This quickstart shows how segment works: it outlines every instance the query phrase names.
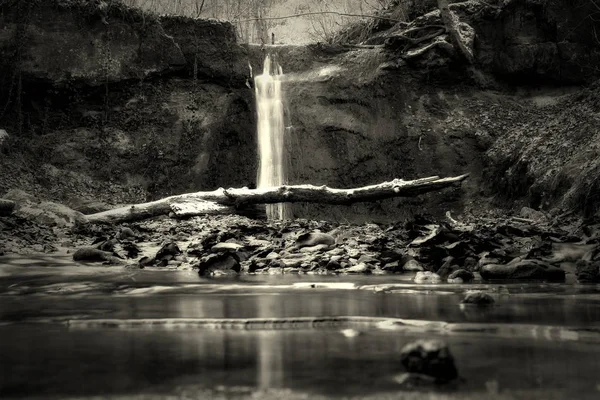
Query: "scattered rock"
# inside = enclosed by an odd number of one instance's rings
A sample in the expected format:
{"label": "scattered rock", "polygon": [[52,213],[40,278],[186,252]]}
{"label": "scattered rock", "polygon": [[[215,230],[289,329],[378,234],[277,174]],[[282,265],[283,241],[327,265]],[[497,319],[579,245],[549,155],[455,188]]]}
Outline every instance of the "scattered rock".
{"label": "scattered rock", "polygon": [[212,246],[211,250],[213,253],[234,252],[239,251],[237,250],[243,249],[244,246],[236,243],[230,242],[222,242]]}
{"label": "scattered rock", "polygon": [[295,246],[298,248],[309,247],[319,245],[324,245],[333,246],[335,243],[335,238],[331,235],[325,233],[317,232],[312,232],[300,235],[295,242]]}
{"label": "scattered rock", "polygon": [[415,283],[424,284],[437,284],[442,282],[442,280],[440,276],[435,273],[429,271],[425,271],[423,272],[421,271],[416,274],[414,281]]}
{"label": "scattered rock", "polygon": [[565,272],[560,268],[538,260],[527,259],[503,265],[495,264],[489,264],[482,267],[480,273],[484,280],[511,280],[515,279],[524,280],[542,280],[556,282],[561,282],[565,280]]}
{"label": "scattered rock", "polygon": [[454,264],[455,260],[454,261],[454,257],[450,256],[448,257],[447,257],[443,260],[444,262],[442,266],[438,269],[436,273],[443,279],[447,279],[451,273],[461,268],[459,266]]}
{"label": "scattered rock", "polygon": [[147,266],[148,266],[152,265],[153,259],[149,257],[145,256],[139,259],[141,260],[138,261],[138,265],[141,270]]}
{"label": "scattered rock", "polygon": [[115,247],[118,243],[119,242],[115,239],[109,239],[103,241],[96,246],[96,248],[103,251],[112,253],[115,251]]}
{"label": "scattered rock", "polygon": [[415,272],[424,271],[423,267],[419,262],[414,259],[409,259],[402,267],[403,271]]}
{"label": "scattered rock", "polygon": [[153,260],[154,265],[166,266],[174,257],[181,254],[181,251],[176,243],[171,242],[162,246],[160,250],[157,253]]}
{"label": "scattered rock", "polygon": [[519,215],[523,218],[528,219],[535,221],[543,221],[547,219],[546,215],[543,212],[535,210],[531,208],[527,207],[523,207],[521,210]]}
{"label": "scattered rock", "polygon": [[332,271],[338,270],[342,268],[341,264],[338,261],[331,258],[326,265],[326,269]]}
{"label": "scattered rock", "polygon": [[321,252],[329,250],[332,246],[325,244],[320,244],[318,245],[306,247],[301,248],[299,251],[305,253],[312,253]]}
{"label": "scattered rock", "polygon": [[241,269],[240,260],[236,258],[234,253],[216,253],[205,257],[196,265],[199,275],[203,276],[213,274],[217,271],[229,273],[239,273]]}
{"label": "scattered rock", "polygon": [[382,270],[390,272],[402,272],[403,270],[403,268],[401,266],[399,261],[394,261],[386,264],[382,267]]}
{"label": "scattered rock", "polygon": [[417,238],[413,240],[410,244],[410,246],[421,246],[433,240],[442,232],[442,228],[438,225],[429,224],[431,225],[424,225],[423,227],[424,235]]}
{"label": "scattered rock", "polygon": [[344,269],[342,272],[347,273],[353,273],[355,274],[366,273],[370,272],[370,268],[364,263],[360,263],[353,266]]}
{"label": "scattered rock", "polygon": [[436,382],[441,383],[448,382],[458,378],[458,372],[454,360],[446,343],[436,340],[419,340],[405,345],[401,351],[401,363],[409,373],[413,373],[420,374],[432,377]]}
{"label": "scattered rock", "polygon": [[135,233],[131,228],[127,227],[122,227],[117,235],[117,239],[120,240],[131,240],[136,238],[136,234]]}
{"label": "scattered rock", "polygon": [[485,292],[478,291],[476,292],[468,292],[460,304],[469,304],[482,306],[483,305],[490,305],[496,302],[495,301],[494,298]]}
{"label": "scattered rock", "polygon": [[466,283],[471,282],[474,278],[474,274],[464,269],[458,269],[451,273],[448,277],[448,282],[451,283]]}
{"label": "scattered rock", "polygon": [[379,264],[379,260],[373,256],[372,255],[364,254],[358,258],[358,263],[362,263],[375,264],[373,265]]}
{"label": "scattered rock", "polygon": [[100,250],[96,248],[89,247],[87,248],[81,248],[76,251],[73,255],[73,260],[77,261],[100,262],[111,261],[113,257],[112,253]]}
{"label": "scattered rock", "polygon": [[137,258],[141,250],[136,244],[129,242],[125,242],[122,247],[123,249],[126,253],[126,257],[129,258]]}

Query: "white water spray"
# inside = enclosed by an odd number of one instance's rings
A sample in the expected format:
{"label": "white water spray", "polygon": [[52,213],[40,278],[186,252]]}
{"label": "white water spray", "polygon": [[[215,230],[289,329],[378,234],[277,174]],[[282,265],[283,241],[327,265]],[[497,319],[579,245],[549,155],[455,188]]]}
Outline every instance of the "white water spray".
{"label": "white water spray", "polygon": [[[283,73],[282,68],[267,55],[264,64],[263,73],[255,78],[255,88],[257,104],[258,122],[258,140],[259,164],[257,187],[262,188],[279,186],[286,183],[286,178],[284,150],[284,141],[285,133],[282,82]],[[267,218],[282,220],[289,214],[289,208],[285,203],[267,205]]]}

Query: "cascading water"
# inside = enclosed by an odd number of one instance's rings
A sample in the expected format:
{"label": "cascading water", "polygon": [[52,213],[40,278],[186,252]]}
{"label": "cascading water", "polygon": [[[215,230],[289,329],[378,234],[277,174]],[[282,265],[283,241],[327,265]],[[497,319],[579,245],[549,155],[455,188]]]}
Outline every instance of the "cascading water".
{"label": "cascading water", "polygon": [[[286,183],[286,176],[284,146],[285,130],[282,85],[283,72],[281,66],[274,62],[268,54],[264,63],[263,73],[255,77],[255,88],[258,118],[258,142],[259,164],[257,187],[262,188],[279,186]],[[289,207],[284,203],[267,205],[267,219],[285,219],[289,214]]]}

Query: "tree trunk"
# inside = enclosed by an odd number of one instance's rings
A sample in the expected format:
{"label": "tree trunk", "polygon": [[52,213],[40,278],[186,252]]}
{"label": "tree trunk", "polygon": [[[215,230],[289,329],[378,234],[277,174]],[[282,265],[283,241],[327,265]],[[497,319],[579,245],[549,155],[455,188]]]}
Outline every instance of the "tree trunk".
{"label": "tree trunk", "polygon": [[[473,64],[475,60],[472,49],[467,44],[468,38],[465,38],[461,32],[460,23],[457,17],[449,8],[448,0],[438,0],[438,6],[442,20],[450,37],[452,43],[470,64]],[[474,35],[474,32],[469,33]]]}
{"label": "tree trunk", "polygon": [[226,189],[221,188],[214,191],[191,193],[173,196],[151,202],[123,207],[86,216],[89,223],[115,223],[145,219],[156,216],[171,214],[178,217],[186,217],[211,214],[236,213],[256,204],[270,204],[286,202],[303,202],[347,205],[357,202],[372,201],[397,197],[410,197],[444,188],[458,185],[467,178],[469,174],[441,179],[437,176],[408,181],[399,179],[374,185],[350,189],[335,189],[324,186],[302,185],[276,187],[259,189],[238,188]]}

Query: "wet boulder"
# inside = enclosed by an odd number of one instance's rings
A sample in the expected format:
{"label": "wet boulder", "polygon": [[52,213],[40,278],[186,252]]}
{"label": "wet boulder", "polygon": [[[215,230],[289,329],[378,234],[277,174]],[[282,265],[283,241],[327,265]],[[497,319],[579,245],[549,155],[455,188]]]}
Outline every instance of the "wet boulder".
{"label": "wet boulder", "polygon": [[410,258],[407,262],[402,265],[402,269],[405,271],[414,272],[424,271],[423,267],[419,262],[414,259]]}
{"label": "wet boulder", "polygon": [[117,265],[122,262],[116,257],[114,257],[112,252],[103,251],[99,249],[91,247],[87,247],[78,249],[73,255],[73,260],[83,262],[99,262]]}
{"label": "wet boulder", "polygon": [[234,253],[214,253],[202,258],[196,266],[198,269],[199,276],[225,274],[236,274],[240,272],[241,268],[240,260],[236,256]]}
{"label": "wet boulder", "polygon": [[157,253],[152,262],[152,264],[160,266],[164,266],[168,265],[169,261],[173,260],[177,256],[182,254],[181,250],[175,242],[169,242],[162,246],[160,250]]}
{"label": "wet boulder", "polygon": [[457,265],[455,263],[454,257],[449,256],[449,257],[444,258],[442,266],[435,272],[444,280],[448,278],[450,274],[459,269],[461,268]]}
{"label": "wet boulder", "polygon": [[432,378],[439,383],[449,382],[458,378],[458,371],[447,344],[441,341],[435,340],[418,340],[404,346],[401,351],[401,362],[407,372],[411,373],[424,375]]}
{"label": "wet boulder", "polygon": [[464,269],[458,269],[453,272],[449,275],[447,279],[449,283],[466,283],[471,282],[474,278],[474,274]]}
{"label": "wet boulder", "polygon": [[482,267],[480,273],[484,280],[539,280],[557,282],[563,282],[565,279],[565,272],[560,268],[538,260],[524,259],[526,260],[515,261],[505,265],[495,264],[489,264]]}
{"label": "wet boulder", "polygon": [[367,264],[363,263],[359,263],[357,264],[346,268],[341,271],[341,272],[353,274],[364,274],[369,273],[372,271],[371,270]]}
{"label": "wet boulder", "polygon": [[415,283],[424,284],[437,284],[442,282],[442,281],[441,277],[437,274],[430,271],[425,271],[423,272],[417,272],[416,277],[415,275],[414,281]]}

